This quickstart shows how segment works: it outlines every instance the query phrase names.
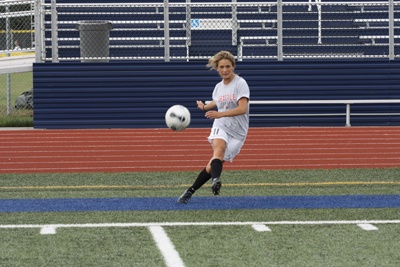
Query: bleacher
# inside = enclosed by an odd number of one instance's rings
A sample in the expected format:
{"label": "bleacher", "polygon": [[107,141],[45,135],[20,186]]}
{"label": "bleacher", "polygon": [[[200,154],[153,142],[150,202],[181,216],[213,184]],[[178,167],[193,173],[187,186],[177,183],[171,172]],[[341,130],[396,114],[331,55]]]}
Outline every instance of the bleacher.
{"label": "bleacher", "polygon": [[[80,37],[79,26],[82,21],[90,21],[95,22],[104,21],[111,22],[112,26],[110,33],[110,57],[118,59],[134,59],[142,57],[160,57],[164,56],[164,16],[157,5],[132,6],[106,6],[99,8],[95,6],[90,6],[82,8],[78,8],[69,5],[65,6],[60,5],[57,9],[58,23],[58,44],[59,54],[61,58],[72,59],[79,59],[80,41]],[[187,39],[185,35],[185,20],[170,20],[169,27],[169,39],[171,52],[182,57],[187,57]],[[51,49],[52,39],[50,34],[52,25],[49,15],[46,21],[47,32],[46,37],[47,56],[51,56]]]}
{"label": "bleacher", "polygon": [[[245,3],[239,2],[234,5],[211,4],[190,3],[171,3],[169,7],[168,20],[170,53],[171,59],[192,59],[207,58],[222,49],[232,51],[240,60],[251,59],[277,59],[278,35],[277,11],[276,2]],[[318,5],[314,2],[300,2],[290,5],[284,5],[282,11],[282,49],[285,58],[303,58],[326,57],[358,58],[369,57],[377,58],[389,55],[389,34],[388,7],[384,3],[380,4],[351,5],[340,3],[333,5]],[[166,42],[165,38],[164,3],[126,4],[116,5],[100,5],[80,6],[76,4],[61,4],[57,5],[58,27],[58,47],[59,58],[63,60],[79,60],[80,41],[77,26],[80,21],[94,21],[103,20],[112,22],[113,28],[110,32],[110,60],[164,59]],[[48,10],[46,17],[46,59],[52,58],[51,16]],[[394,26],[396,46],[400,30],[400,7],[395,5],[395,22]]]}

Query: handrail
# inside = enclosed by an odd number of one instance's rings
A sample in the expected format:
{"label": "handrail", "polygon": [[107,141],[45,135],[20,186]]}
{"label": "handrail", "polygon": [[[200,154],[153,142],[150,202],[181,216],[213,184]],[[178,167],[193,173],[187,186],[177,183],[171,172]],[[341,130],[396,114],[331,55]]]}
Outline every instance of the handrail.
{"label": "handrail", "polygon": [[345,126],[349,127],[351,126],[350,119],[350,105],[353,104],[367,104],[390,103],[400,103],[400,99],[372,99],[370,100],[250,100],[250,105],[274,104],[345,104],[346,106],[346,124]]}

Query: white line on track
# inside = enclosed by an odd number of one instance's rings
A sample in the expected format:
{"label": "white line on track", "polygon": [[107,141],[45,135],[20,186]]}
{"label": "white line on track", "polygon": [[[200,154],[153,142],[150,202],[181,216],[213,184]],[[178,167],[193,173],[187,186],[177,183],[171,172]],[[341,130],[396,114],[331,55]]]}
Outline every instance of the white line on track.
{"label": "white line on track", "polygon": [[[301,159],[291,159],[293,160],[283,159],[257,160],[257,163],[267,162],[265,163],[277,162],[287,162],[291,163],[298,162],[295,166],[310,166],[309,162],[318,162],[315,164],[311,164],[311,166],[325,165],[328,166],[381,166],[379,165],[388,166],[399,166],[400,158],[372,158],[368,160],[376,160],[395,161],[393,162],[386,162],[350,163],[345,163],[346,160],[354,160],[351,158],[346,159],[340,158],[332,158],[328,159],[323,159],[324,162],[334,161],[334,164],[328,163],[321,163],[321,160],[315,159],[307,159],[306,163],[300,163],[305,161]],[[71,164],[94,165],[94,166],[86,168],[97,168],[102,169],[109,168],[111,169],[116,166],[105,166],[107,165],[98,166],[96,165],[109,163],[120,164],[131,164],[128,166],[121,166],[118,168],[140,169],[137,164],[149,162],[146,160],[137,160],[127,161],[123,160],[117,161],[87,161],[82,162],[80,161],[62,161],[58,162],[50,161],[49,162],[45,161],[30,164],[38,164],[50,166],[56,164],[64,166]],[[240,165],[236,164],[228,167],[231,168],[238,168],[239,166],[242,168],[260,166],[265,166],[275,167],[283,165],[284,166],[291,166],[295,164],[282,165],[284,164],[260,164],[256,165],[252,164],[242,164]],[[190,163],[199,162],[198,168],[204,161],[197,160],[180,160],[181,163],[186,162]],[[153,163],[169,163],[175,161],[167,160],[152,160]],[[167,164],[163,166],[142,166],[147,169],[152,168],[168,167]],[[21,165],[25,166],[27,162],[13,162],[13,165]],[[255,162],[250,160],[242,160],[241,163],[250,162]],[[21,170],[33,169],[28,167],[24,167],[19,169]],[[60,167],[57,169],[70,169],[67,167]],[[0,165],[8,165],[8,163],[0,163]],[[52,168],[47,168],[43,167],[43,169],[50,169]],[[7,168],[3,168],[6,170],[12,170]],[[184,168],[190,166],[181,166]],[[81,168],[85,170],[85,167]]]}
{"label": "white line on track", "polygon": [[[254,168],[265,170],[267,169],[270,170],[282,168],[317,168],[325,168],[332,167],[336,168],[351,167],[361,167],[365,168],[382,167],[399,167],[399,162],[391,163],[384,162],[385,163],[342,163],[326,164],[328,163],[320,164],[255,164],[251,164],[239,165],[239,164],[227,166],[225,170],[251,170]],[[104,166],[102,167],[94,166],[92,167],[68,167],[46,168],[48,167],[36,168],[27,167],[21,168],[0,168],[0,172],[5,171],[9,172],[13,171],[14,172],[22,171],[26,172],[41,171],[86,171],[113,170],[135,171],[140,170],[146,170],[150,169],[155,170],[164,170],[168,167],[164,166],[122,166],[118,167],[112,166]],[[197,169],[203,166],[200,164],[198,165],[178,166],[174,166],[174,170],[184,170],[182,171]]]}
{"label": "white line on track", "polygon": [[[87,153],[86,155],[78,155],[74,152],[70,152],[71,155],[43,155],[23,156],[28,152],[26,151],[21,152],[22,155],[12,157],[14,159],[36,159],[40,158],[43,159],[50,158],[48,159],[61,158],[94,158],[104,158],[109,159],[125,157],[137,157],[137,150],[135,155],[124,154],[112,155],[91,154]],[[360,156],[377,155],[377,153],[369,152],[324,152],[326,153],[318,152],[311,152],[307,153],[274,153],[273,156],[275,159],[279,156],[285,157],[294,155],[298,156],[311,155],[315,156],[322,155],[334,155],[338,157],[330,157],[333,158],[343,158],[339,155],[344,155],[348,156],[350,154],[354,156]],[[178,158],[181,157],[185,158],[190,157],[198,158],[200,156],[210,156],[209,149],[203,151],[209,152],[207,153],[198,153],[195,155],[188,155],[184,154],[182,155],[178,154],[173,156]],[[395,155],[400,157],[398,150],[391,152],[379,152],[380,157],[374,157],[377,159],[382,158],[383,155],[388,156]],[[254,156],[260,159],[262,156],[266,157],[265,153],[246,153],[246,156]],[[153,155],[150,157],[167,157],[171,158],[171,155]],[[7,158],[11,157],[11,156],[7,156],[1,157],[0,158]],[[17,154],[14,150],[12,154]],[[183,152],[178,150],[175,152]],[[197,149],[196,152],[200,152]],[[368,159],[372,159],[369,156]],[[141,151],[146,151],[145,149]],[[143,155],[140,156],[143,157]]]}
{"label": "white line on track", "polygon": [[[193,128],[183,133],[175,133],[165,129],[107,129],[85,130],[40,130],[24,131],[0,132],[0,150],[4,152],[0,158],[0,172],[75,171],[126,171],[163,170],[165,166],[156,166],[168,162],[160,152],[168,150],[170,155],[179,154],[176,159],[191,166],[179,166],[176,170],[192,170],[200,168],[204,163],[203,155],[208,159],[209,144],[206,140],[209,129],[197,129]],[[243,149],[243,153],[233,165],[227,165],[228,170],[247,169],[330,168],[339,168],[364,167],[368,168],[399,167],[400,157],[399,151],[400,141],[399,137],[400,127],[367,127],[345,128],[338,127],[306,128],[289,127],[275,128],[255,128],[250,129],[248,139]],[[24,168],[21,159],[29,160],[33,156],[41,161]],[[186,154],[194,149],[198,152],[196,160]],[[154,156],[149,161],[143,154],[147,155],[151,150]],[[171,141],[166,143],[158,141],[166,136]],[[177,142],[185,139],[185,144],[180,143],[177,151]],[[15,141],[16,135],[21,137],[19,141]],[[143,142],[142,137],[146,137],[147,142]],[[48,169],[44,164],[52,165]],[[146,161],[146,166],[140,164]],[[68,155],[62,157],[63,152]],[[185,155],[186,159],[180,159]]]}
{"label": "white line on track", "polygon": [[[349,149],[344,147],[340,148],[336,147],[324,147],[326,148],[310,147],[305,149],[303,148],[267,148],[250,148],[244,147],[242,151],[258,151],[262,151],[261,155],[265,155],[268,151],[278,151],[282,152],[287,151],[293,151],[298,150],[303,151],[307,151],[310,153],[298,153],[301,154],[326,154],[319,152],[313,152],[316,151],[321,151],[334,150],[331,152],[326,152],[334,154],[335,153],[348,154]],[[58,153],[89,153],[108,152],[131,153],[148,152],[148,149],[140,149],[138,148],[133,151],[132,149],[97,149],[61,150],[55,151]],[[14,154],[26,154],[27,152],[32,153],[54,153],[54,151],[41,149],[39,150],[30,150],[7,151],[7,155]],[[371,152],[350,152],[353,154],[357,153],[368,154],[376,154],[377,148],[365,147],[355,147],[350,149],[353,151],[373,151]],[[396,147],[391,146],[391,147],[380,148],[381,152],[378,154],[387,154],[385,153],[399,154],[399,149]],[[187,149],[181,148],[183,149],[168,149],[169,152],[193,152],[193,148]],[[202,148],[196,148],[196,151],[200,151],[209,152],[210,150],[208,145]],[[152,149],[151,152],[165,152],[165,148],[163,149]],[[16,148],[11,146],[8,148]],[[343,152],[335,152],[337,151],[345,151]],[[391,149],[394,152],[390,152]],[[246,152],[246,156],[248,153]]]}

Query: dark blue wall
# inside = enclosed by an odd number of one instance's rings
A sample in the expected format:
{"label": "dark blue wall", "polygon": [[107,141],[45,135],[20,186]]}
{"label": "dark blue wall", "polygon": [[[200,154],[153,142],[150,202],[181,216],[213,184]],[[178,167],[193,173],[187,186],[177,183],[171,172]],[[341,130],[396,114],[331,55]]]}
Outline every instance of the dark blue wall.
{"label": "dark blue wall", "polygon": [[[210,100],[213,87],[220,79],[215,71],[210,71],[205,67],[206,61],[190,62],[138,62],[106,63],[35,63],[33,67],[34,85],[34,128],[156,128],[165,127],[164,114],[169,107],[175,104],[182,104],[189,108],[193,117],[191,127],[209,127],[212,122],[204,118],[203,113],[196,108],[195,100]],[[250,87],[252,100],[296,100],[305,99],[310,100],[333,99],[400,99],[400,61],[275,61],[249,62],[238,62],[236,72],[246,79]],[[259,117],[251,116],[251,127],[280,126],[345,126],[345,116],[299,116]],[[345,105],[252,105],[251,114],[284,114],[345,113]],[[352,126],[379,125],[400,125],[400,116],[381,115],[383,116],[352,116],[351,121]],[[367,105],[352,105],[352,113],[400,113],[400,104],[369,104]]]}

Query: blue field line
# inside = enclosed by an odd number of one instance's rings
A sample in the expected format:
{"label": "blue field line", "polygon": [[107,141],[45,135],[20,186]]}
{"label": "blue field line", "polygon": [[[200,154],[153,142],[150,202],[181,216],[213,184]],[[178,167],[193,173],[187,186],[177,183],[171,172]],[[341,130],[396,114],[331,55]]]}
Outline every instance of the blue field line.
{"label": "blue field line", "polygon": [[223,197],[219,196],[211,197],[193,197],[189,204],[176,204],[177,198],[165,197],[143,198],[62,198],[40,199],[0,199],[0,212],[59,212],[82,211],[138,211],[171,210],[231,210],[254,209],[317,209],[340,208],[396,208],[400,207],[400,195],[339,195],[334,196],[257,196]]}

